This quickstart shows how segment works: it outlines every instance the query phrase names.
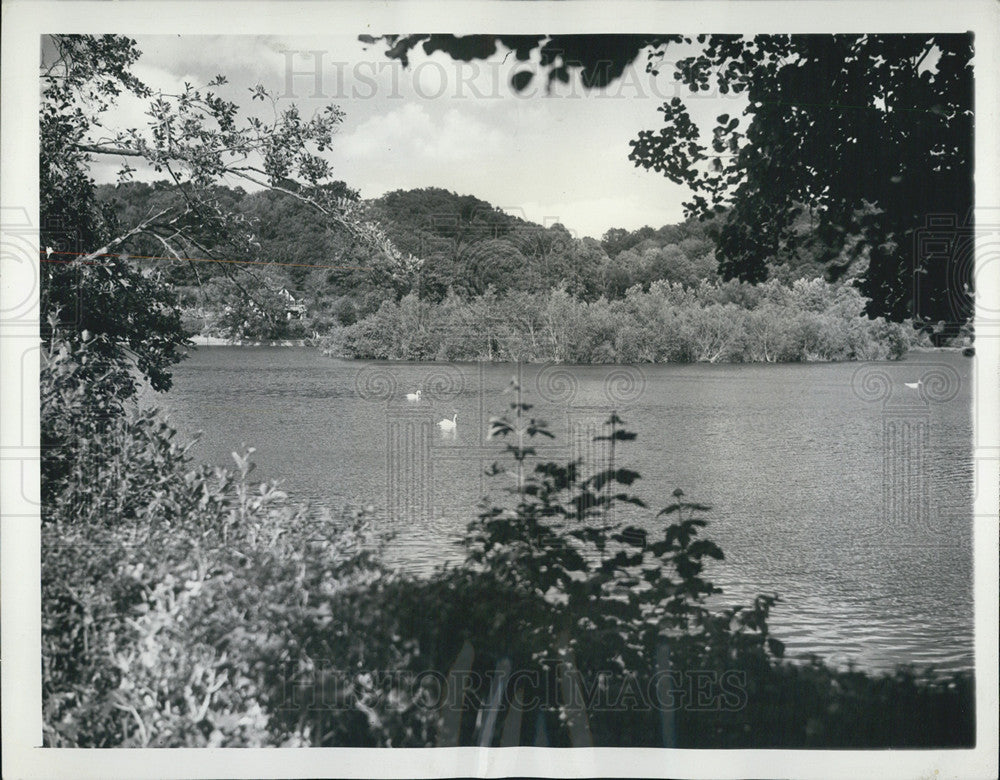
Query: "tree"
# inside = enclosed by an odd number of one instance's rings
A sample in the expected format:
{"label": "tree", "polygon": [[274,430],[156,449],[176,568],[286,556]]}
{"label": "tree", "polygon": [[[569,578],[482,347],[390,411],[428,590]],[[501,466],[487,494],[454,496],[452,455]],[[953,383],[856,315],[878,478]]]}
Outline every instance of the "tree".
{"label": "tree", "polygon": [[[914,250],[918,234],[933,214],[951,214],[959,227],[971,228],[973,131],[972,34],[698,36],[701,52],[678,61],[674,75],[694,95],[713,90],[746,98],[745,118],[720,114],[708,146],[679,96],[662,105],[665,127],[640,132],[629,157],[637,164],[692,188],[688,212],[702,218],[725,213],[717,254],[723,276],[757,282],[767,277],[767,262],[779,252],[796,252],[799,235],[793,226],[804,211],[817,217],[816,232],[827,249],[822,259],[832,278],[850,271],[870,302],[866,313],[901,320],[912,316],[940,336],[952,335],[972,315],[973,269],[967,264],[926,257]],[[607,86],[645,53],[646,71],[657,73],[671,44],[696,42],[681,36],[487,36],[413,35],[388,37],[386,54],[404,63],[419,44],[427,54],[441,50],[462,61],[487,58],[503,45],[527,62],[536,50],[549,82],[568,81],[570,71],[578,72],[584,89]],[[532,82],[532,73],[519,68],[511,83],[521,92]],[[952,231],[950,253],[955,256],[962,231]]]}
{"label": "tree", "polygon": [[[294,105],[281,110],[277,101],[260,85],[251,88],[252,98],[274,109],[270,120],[242,114],[237,104],[220,96],[227,79],[219,75],[203,90],[187,84],[180,94],[155,93],[129,71],[141,55],[133,40],[119,36],[58,35],[47,37],[43,45],[40,173],[42,248],[49,248],[41,295],[43,323],[56,311],[83,333],[108,337],[97,340],[105,362],[135,365],[156,390],[170,387],[169,367],[178,360],[184,337],[174,295],[158,271],[131,264],[125,253],[153,244],[171,257],[219,260],[219,268],[252,301],[255,295],[240,283],[233,264],[252,259],[258,243],[252,222],[233,209],[215,185],[227,176],[292,197],[311,206],[332,229],[344,231],[403,265],[407,262],[375,225],[358,218],[351,198],[333,183],[329,164],[320,156],[331,144],[343,113],[333,104],[305,119]],[[161,203],[129,224],[121,224],[112,210],[99,203],[88,167],[96,156],[122,159],[120,178],[127,181],[139,163],[167,176],[177,190],[162,194]],[[148,101],[149,130],[130,128],[110,132],[103,127],[104,115],[124,91]],[[126,395],[134,391],[134,385],[120,388]],[[42,337],[52,336],[46,324]]]}
{"label": "tree", "polygon": [[373,202],[372,211],[396,244],[422,260],[415,282],[421,296],[436,301],[443,300],[450,286],[462,294],[481,294],[491,281],[499,281],[498,276],[504,270],[486,267],[496,258],[508,271],[521,264],[520,254],[515,248],[493,243],[506,237],[518,220],[488,203],[470,195],[461,195],[439,188],[425,188],[415,190],[390,192]]}
{"label": "tree", "polygon": [[870,301],[867,313],[900,320],[914,315],[930,328],[940,321],[950,324],[949,333],[971,316],[971,268],[957,269],[913,252],[917,233],[933,214],[949,213],[963,223],[972,206],[972,41],[970,35],[783,35],[779,36],[710,36],[701,55],[678,62],[678,75],[693,91],[711,88],[747,96],[749,125],[742,131],[740,118],[719,115],[709,151],[688,132],[680,139],[673,128],[691,126],[686,107],[678,97],[662,108],[668,127],[658,133],[645,130],[633,144],[632,160],[690,185],[695,194],[687,209],[701,216],[726,209],[719,247],[723,275],[755,281],[766,277],[766,262],[782,249],[796,250],[796,220],[806,211],[817,215],[816,233],[828,249],[823,259],[836,275],[862,256],[868,264],[858,272],[858,284]]}
{"label": "tree", "polygon": [[[119,257],[109,256],[98,266],[89,251],[103,245],[110,251],[111,239],[120,227],[112,211],[101,207],[95,198],[94,183],[86,170],[91,156],[84,149],[86,138],[123,90],[147,98],[150,90],[128,71],[139,55],[131,40],[110,36],[61,36],[54,38],[50,62],[43,63],[40,126],[40,245],[48,262],[41,278],[42,336],[51,339],[53,314],[86,335],[107,336],[95,340],[97,356],[103,361],[126,361],[131,354],[140,370],[158,390],[170,387],[168,367],[178,359],[175,347],[184,340],[171,291],[154,275],[145,275]],[[135,391],[133,382],[123,381],[115,384],[116,392],[128,395]]]}

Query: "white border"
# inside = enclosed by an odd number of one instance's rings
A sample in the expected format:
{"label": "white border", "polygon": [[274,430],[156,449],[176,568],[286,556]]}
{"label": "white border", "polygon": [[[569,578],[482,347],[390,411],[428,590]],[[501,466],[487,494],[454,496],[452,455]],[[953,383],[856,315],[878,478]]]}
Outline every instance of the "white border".
{"label": "white border", "polygon": [[[11,778],[60,777],[311,777],[558,776],[660,776],[706,778],[772,777],[989,778],[997,776],[997,684],[998,460],[1000,456],[997,421],[1000,326],[987,327],[977,322],[977,369],[975,373],[976,477],[975,573],[977,746],[974,750],[924,751],[830,751],[505,748],[401,749],[58,750],[40,748],[41,723],[39,645],[40,615],[38,514],[23,497],[19,460],[0,460],[3,667],[2,694],[3,776]],[[329,31],[365,33],[426,31],[463,33],[612,32],[976,32],[976,203],[1000,204],[998,97],[1000,6],[994,2],[700,2],[692,3],[410,2],[406,3],[216,2],[35,2],[12,0],[2,7],[2,172],[0,200],[5,208],[22,207],[37,225],[37,71],[39,35],[53,32],[147,34],[175,33],[298,34]],[[37,383],[25,380],[38,374],[36,341],[7,333],[0,337],[1,454],[17,443],[21,427],[38,434]],[[977,289],[992,300],[985,310],[996,316],[1000,261],[978,266]],[[6,266],[0,275],[0,312],[17,300],[18,271]]]}

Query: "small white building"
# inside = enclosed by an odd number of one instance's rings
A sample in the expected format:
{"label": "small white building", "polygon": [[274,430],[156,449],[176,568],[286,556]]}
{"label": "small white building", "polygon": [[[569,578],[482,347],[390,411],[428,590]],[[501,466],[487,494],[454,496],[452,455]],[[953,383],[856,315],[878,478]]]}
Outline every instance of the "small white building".
{"label": "small white building", "polygon": [[307,310],[304,304],[299,303],[296,299],[286,288],[282,288],[278,293],[286,302],[285,308],[286,312],[286,317],[288,320],[297,319],[301,319],[306,315]]}

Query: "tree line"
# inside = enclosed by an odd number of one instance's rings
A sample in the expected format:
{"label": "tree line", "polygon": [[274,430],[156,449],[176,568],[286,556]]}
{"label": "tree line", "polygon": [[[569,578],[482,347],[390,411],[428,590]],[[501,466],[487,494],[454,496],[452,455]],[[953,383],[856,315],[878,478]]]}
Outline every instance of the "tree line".
{"label": "tree line", "polygon": [[[515,36],[427,34],[361,36],[362,41],[384,44],[384,55],[408,67],[413,58],[439,51],[466,63],[503,53],[524,63],[511,78],[511,89],[522,93],[540,76],[549,92],[576,78],[584,91],[612,86],[630,67],[643,67],[650,78],[670,78],[681,93],[661,104],[662,125],[641,131],[630,142],[629,158],[636,166],[664,176],[690,190],[685,214],[703,219],[722,217],[717,253],[723,277],[762,282],[768,275],[768,265],[777,252],[795,250],[802,238],[796,226],[805,214],[815,219],[815,233],[825,248],[818,258],[833,279],[849,273],[856,262],[864,265],[856,280],[868,301],[867,314],[899,321],[911,317],[938,342],[956,336],[971,319],[974,307],[974,268],[968,244],[974,232],[974,36],[971,32],[928,34],[733,34],[519,35]],[[702,133],[688,111],[692,101],[707,94],[741,96],[747,103],[739,115],[719,114],[709,133]],[[937,250],[921,250],[921,238],[932,232]]]}
{"label": "tree line", "polygon": [[469,360],[592,363],[725,362],[779,362],[898,359],[917,341],[917,333],[906,325],[863,316],[865,301],[854,287],[812,279],[786,285],[776,280],[757,285],[741,282],[702,282],[692,288],[662,280],[653,282],[647,290],[636,284],[620,299],[580,300],[561,287],[546,293],[514,292],[501,295],[492,290],[468,300],[451,294],[438,304],[422,300],[413,292],[398,301],[386,300],[376,312],[348,326],[336,326],[320,342],[328,353],[339,357],[398,360]]}
{"label": "tree line", "polygon": [[[337,356],[418,359],[568,360],[577,362],[750,361],[831,360],[897,357],[915,337],[900,326],[864,316],[868,305],[851,279],[825,283],[820,258],[827,249],[816,237],[811,220],[803,215],[796,225],[802,239],[795,251],[780,251],[768,265],[768,284],[721,280],[715,253],[720,221],[693,219],[659,228],[610,229],[599,239],[574,237],[561,223],[545,227],[506,213],[483,200],[434,188],[393,192],[369,202],[358,203],[357,194],[339,181],[330,187],[383,227],[396,248],[414,261],[392,268],[366,246],[325,227],[320,215],[289,194],[214,187],[212,195],[246,220],[256,233],[255,247],[238,279],[222,264],[194,259],[138,260],[163,272],[176,293],[188,331],[238,340],[312,338]],[[98,196],[125,222],[182,197],[173,184],[134,184],[98,188]],[[824,303],[803,302],[804,284]],[[672,346],[649,347],[669,337]],[[292,299],[302,308],[292,313]],[[469,333],[464,344],[456,334]]]}

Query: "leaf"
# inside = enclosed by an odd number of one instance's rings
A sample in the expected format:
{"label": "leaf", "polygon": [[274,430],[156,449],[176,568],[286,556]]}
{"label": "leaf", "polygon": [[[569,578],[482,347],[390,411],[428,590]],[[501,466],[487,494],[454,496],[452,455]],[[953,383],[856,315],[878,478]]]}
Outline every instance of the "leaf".
{"label": "leaf", "polygon": [[724,555],[721,549],[715,543],[710,540],[705,539],[701,539],[690,545],[689,552],[692,556],[698,556],[707,555],[717,560],[724,560]]}
{"label": "leaf", "polygon": [[597,492],[601,491],[605,485],[613,479],[614,472],[609,470],[605,470],[594,475],[587,480],[585,484],[592,485]]}
{"label": "leaf", "polygon": [[584,514],[588,508],[589,509],[597,505],[598,499],[594,494],[589,491],[583,491],[573,500],[578,514]]}
{"label": "leaf", "polygon": [[534,77],[534,73],[529,71],[520,71],[511,76],[511,84],[516,92],[522,92],[530,83]]}
{"label": "leaf", "polygon": [[642,477],[638,472],[623,468],[615,471],[614,474],[614,479],[621,484],[629,485]]}
{"label": "leaf", "polygon": [[526,432],[529,436],[534,436],[539,435],[554,439],[555,435],[545,427],[541,427],[532,423],[527,427]]}
{"label": "leaf", "polygon": [[578,528],[568,531],[568,535],[585,542],[596,543],[601,539],[602,533],[599,529],[587,527],[582,528]]}
{"label": "leaf", "polygon": [[619,533],[612,536],[611,538],[622,543],[641,548],[645,547],[647,542],[647,534],[646,530],[635,526],[627,526]]}
{"label": "leaf", "polygon": [[617,430],[611,435],[603,435],[594,437],[593,441],[631,441],[637,439],[637,433],[621,430]]}
{"label": "leaf", "polygon": [[631,496],[625,493],[618,493],[613,496],[615,500],[641,507],[645,507],[647,506],[646,502],[639,498],[634,496]]}

